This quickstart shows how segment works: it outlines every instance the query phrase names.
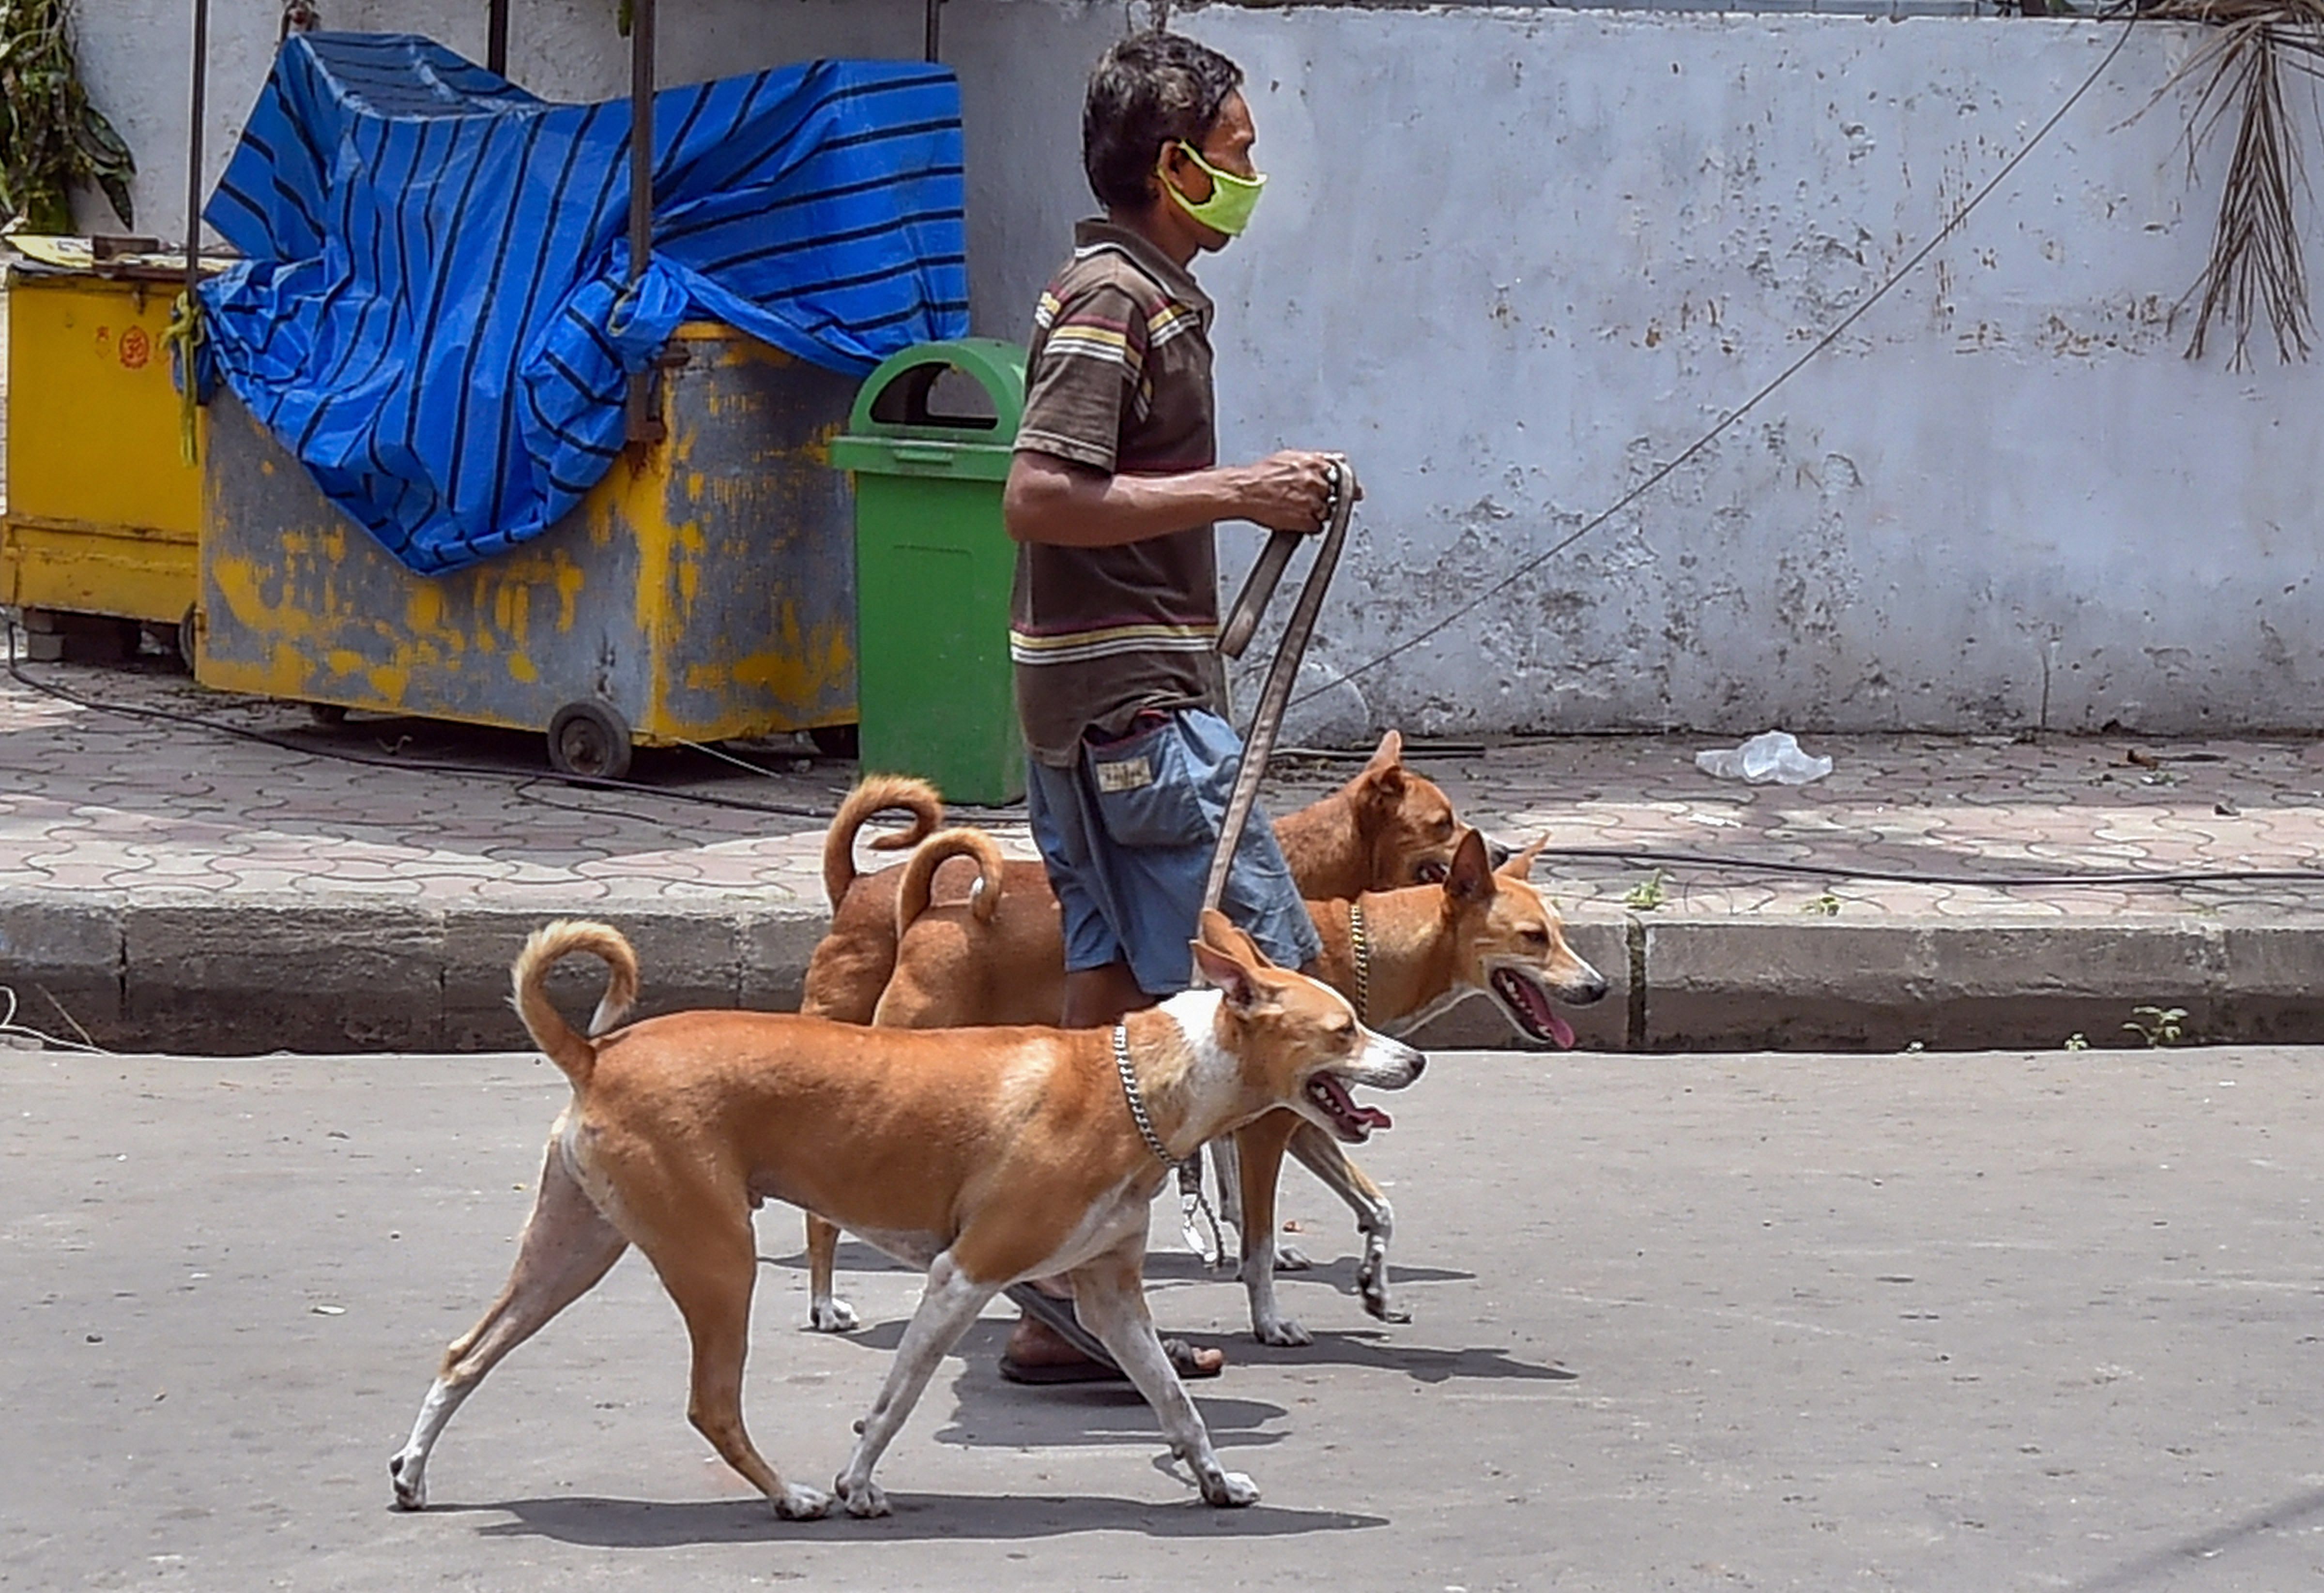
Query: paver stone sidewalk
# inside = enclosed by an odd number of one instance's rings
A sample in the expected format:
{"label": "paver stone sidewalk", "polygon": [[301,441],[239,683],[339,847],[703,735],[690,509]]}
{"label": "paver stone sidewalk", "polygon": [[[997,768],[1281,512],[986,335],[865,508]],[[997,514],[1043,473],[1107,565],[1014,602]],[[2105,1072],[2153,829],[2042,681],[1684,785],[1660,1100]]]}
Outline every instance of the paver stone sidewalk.
{"label": "paver stone sidewalk", "polygon": [[[537,739],[397,719],[316,726],[300,706],[207,693],[152,662],[124,668],[24,665],[26,677],[144,717],[69,704],[0,674],[0,981],[17,991],[20,1022],[113,1044],[229,1050],[512,1045],[521,1040],[503,1001],[506,963],[527,930],[551,915],[592,914],[622,924],[641,948],[650,1007],[715,1002],[788,1006],[826,915],[820,881],[822,821],[856,771],[781,745],[727,750],[752,769],[689,750],[641,757],[639,791],[576,790],[545,778]],[[1803,736],[1835,772],[1802,788],[1720,782],[1693,767],[1711,736],[1591,737],[1416,747],[1412,760],[1489,830],[1511,840],[1680,854],[1694,862],[1549,856],[1536,875],[1566,911],[1575,943],[1618,987],[1579,1027],[1592,1045],[1958,1045],[2133,1043],[2134,1007],[2183,1008],[2190,1037],[2324,1038],[2324,1005],[2310,995],[2324,940],[2324,743],[2284,740],[2162,743],[2116,733],[2100,737]],[[1284,810],[1344,778],[1351,763],[1282,758],[1268,802]],[[1428,1039],[1484,1042],[1505,1032],[1488,1005],[1473,1000]],[[1029,857],[1021,812],[961,812]],[[2280,879],[2079,882],[2146,870],[2190,876],[2262,871]],[[421,760],[483,766],[480,778],[404,767]],[[2075,884],[2009,884],[2027,875],[2074,876]],[[232,738],[215,725],[271,735],[283,745]]]}

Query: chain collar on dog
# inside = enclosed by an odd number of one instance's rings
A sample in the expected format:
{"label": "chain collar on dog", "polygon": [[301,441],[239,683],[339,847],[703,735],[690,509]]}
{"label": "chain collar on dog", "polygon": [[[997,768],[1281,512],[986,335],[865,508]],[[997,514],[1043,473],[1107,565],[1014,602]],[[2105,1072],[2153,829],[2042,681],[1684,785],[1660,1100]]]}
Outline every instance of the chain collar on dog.
{"label": "chain collar on dog", "polygon": [[1370,953],[1366,918],[1359,898],[1350,900],[1350,923],[1355,988],[1354,1003],[1358,1020],[1362,1023],[1370,1022]]}
{"label": "chain collar on dog", "polygon": [[1166,1166],[1176,1166],[1177,1163],[1156,1132],[1142,1099],[1132,1065],[1125,1023],[1118,1023],[1112,1032],[1111,1042],[1113,1055],[1120,1078],[1129,1110],[1146,1146]]}
{"label": "chain collar on dog", "polygon": [[1111,1047],[1130,1113],[1147,1147],[1164,1165],[1176,1168],[1180,1186],[1183,1235],[1188,1248],[1213,1267],[1222,1264],[1227,1253],[1220,1221],[1202,1185],[1199,1148],[1182,1162],[1173,1157],[1154,1128],[1138,1085],[1129,1047],[1126,1023],[1118,1023],[1111,1033]]}

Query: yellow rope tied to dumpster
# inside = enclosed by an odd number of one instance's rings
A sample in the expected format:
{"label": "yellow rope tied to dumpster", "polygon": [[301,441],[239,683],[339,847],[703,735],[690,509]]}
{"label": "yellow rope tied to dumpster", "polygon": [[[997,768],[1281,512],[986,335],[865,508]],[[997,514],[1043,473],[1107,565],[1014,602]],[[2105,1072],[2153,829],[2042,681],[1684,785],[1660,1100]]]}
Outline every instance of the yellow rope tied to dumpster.
{"label": "yellow rope tied to dumpster", "polygon": [[199,465],[198,422],[199,408],[196,354],[205,335],[200,303],[190,293],[181,291],[172,305],[170,320],[163,336],[164,346],[170,351],[180,391],[181,455],[188,466]]}

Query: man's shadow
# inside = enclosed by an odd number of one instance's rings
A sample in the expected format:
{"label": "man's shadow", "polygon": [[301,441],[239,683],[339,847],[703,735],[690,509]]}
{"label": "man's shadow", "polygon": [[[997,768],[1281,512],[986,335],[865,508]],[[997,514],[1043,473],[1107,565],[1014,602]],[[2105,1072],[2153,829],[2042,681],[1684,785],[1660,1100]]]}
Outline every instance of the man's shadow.
{"label": "man's shadow", "polygon": [[[1152,1409],[1126,1380],[1021,1388],[1001,1378],[996,1366],[1010,1324],[988,1319],[974,1325],[950,1353],[964,1364],[953,1385],[956,1405],[950,1420],[935,1436],[939,1442],[981,1447],[1103,1445],[1145,1441],[1156,1436]],[[1190,1343],[1225,1349],[1231,1363],[1273,1367],[1338,1366],[1397,1373],[1425,1386],[1471,1379],[1568,1382],[1581,1375],[1557,1363],[1538,1364],[1516,1358],[1501,1347],[1438,1348],[1403,1344],[1381,1330],[1317,1331],[1310,1346],[1279,1348],[1261,1346],[1240,1335],[1182,1334]],[[1187,1386],[1220,1450],[1272,1445],[1286,1435],[1266,1427],[1289,1413],[1271,1402],[1206,1392],[1220,1386],[1203,1379]],[[908,1323],[898,1318],[840,1338],[870,1352],[893,1353]]]}
{"label": "man's shadow", "polygon": [[[1127,1380],[1031,1386],[1010,1384],[998,1372],[998,1362],[1011,1323],[986,1320],[973,1325],[947,1356],[961,1364],[953,1386],[955,1409],[947,1423],[932,1436],[939,1442],[960,1446],[1009,1448],[1148,1444],[1161,1441],[1153,1410]],[[1272,1445],[1286,1435],[1264,1428],[1288,1414],[1283,1406],[1261,1400],[1222,1396],[1206,1392],[1218,1385],[1199,1379],[1186,1386],[1219,1450]],[[891,1354],[908,1324],[901,1319],[875,1324],[841,1338],[867,1350]],[[1220,1341],[1210,1336],[1186,1336],[1191,1343],[1213,1346]]]}
{"label": "man's shadow", "polygon": [[[1148,1285],[1232,1284],[1237,1278],[1233,1264],[1216,1269],[1199,1257],[1181,1250],[1157,1251],[1148,1254],[1142,1271]],[[1347,1297],[1357,1297],[1358,1258],[1345,1255],[1328,1262],[1300,1271],[1277,1270],[1278,1285],[1295,1287],[1303,1284],[1325,1284]],[[844,1239],[837,1250],[836,1273],[887,1273],[917,1274],[919,1270],[897,1261],[869,1245]],[[1474,1281],[1476,1275],[1463,1270],[1399,1265],[1390,1261],[1391,1285]],[[808,1257],[803,1250],[787,1255],[759,1257],[761,1265],[805,1272]]]}
{"label": "man's shadow", "polygon": [[[1199,1282],[1230,1282],[1234,1276],[1233,1264],[1215,1269],[1197,1256],[1175,1248],[1149,1250],[1144,1261],[1144,1276],[1149,1281]],[[865,1243],[844,1237],[835,1251],[835,1272],[919,1274],[923,1269],[913,1267]],[[1420,1282],[1470,1281],[1477,1275],[1470,1272],[1401,1265],[1390,1261],[1392,1277]],[[1278,1280],[1336,1278],[1344,1272],[1351,1290],[1356,1257],[1343,1257],[1305,1271],[1277,1271]],[[781,1255],[760,1255],[760,1265],[802,1272],[808,1269],[808,1255],[802,1249]],[[1312,1248],[1317,1244],[1333,1242],[1311,1234],[1296,1234],[1291,1236]]]}

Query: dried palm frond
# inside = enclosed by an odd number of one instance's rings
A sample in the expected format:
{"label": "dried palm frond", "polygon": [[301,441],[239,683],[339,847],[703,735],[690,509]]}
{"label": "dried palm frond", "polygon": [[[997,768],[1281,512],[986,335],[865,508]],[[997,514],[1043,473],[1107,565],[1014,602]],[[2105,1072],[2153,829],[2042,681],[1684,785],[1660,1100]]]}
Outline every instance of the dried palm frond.
{"label": "dried palm frond", "polygon": [[2289,115],[2283,87],[2287,69],[2316,75],[2324,55],[2324,0],[2165,0],[2143,10],[2151,18],[2200,23],[2216,31],[2166,84],[2196,84],[2186,141],[2190,176],[2200,150],[2233,112],[2236,129],[2208,262],[2188,298],[2201,297],[2187,355],[2201,358],[2216,324],[2232,337],[2231,369],[2247,367],[2252,328],[2264,318],[2283,362],[2308,357],[2313,325],[2296,201],[2308,192],[2297,130]]}

